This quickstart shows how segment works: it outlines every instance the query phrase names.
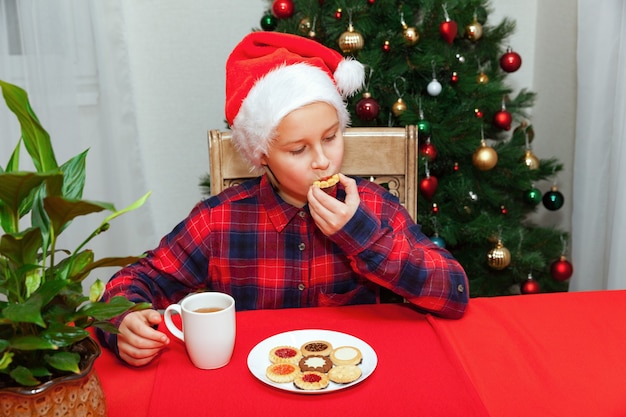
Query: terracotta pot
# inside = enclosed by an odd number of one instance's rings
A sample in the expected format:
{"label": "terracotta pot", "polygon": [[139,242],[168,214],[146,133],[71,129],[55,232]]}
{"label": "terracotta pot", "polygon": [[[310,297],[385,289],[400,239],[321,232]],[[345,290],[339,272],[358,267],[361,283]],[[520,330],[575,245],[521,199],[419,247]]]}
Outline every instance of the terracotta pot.
{"label": "terracotta pot", "polygon": [[89,361],[80,374],[74,374],[57,378],[35,387],[13,387],[0,389],[0,417],[47,416],[73,417],[78,416],[107,416],[105,396],[99,379],[93,367],[95,360],[102,353],[99,345],[90,337],[80,342],[89,353]]}

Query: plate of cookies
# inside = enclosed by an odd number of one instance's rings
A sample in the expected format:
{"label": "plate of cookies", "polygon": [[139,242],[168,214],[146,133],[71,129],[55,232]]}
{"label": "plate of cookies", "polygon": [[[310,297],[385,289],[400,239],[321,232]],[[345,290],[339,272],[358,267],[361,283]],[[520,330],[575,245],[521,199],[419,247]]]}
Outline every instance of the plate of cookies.
{"label": "plate of cookies", "polygon": [[261,381],[271,386],[287,391],[304,394],[322,394],[347,388],[361,382],[371,375],[377,366],[377,356],[374,350],[362,340],[351,335],[335,331],[316,329],[288,331],[269,337],[258,344],[250,351],[247,361],[248,367],[253,375]]}

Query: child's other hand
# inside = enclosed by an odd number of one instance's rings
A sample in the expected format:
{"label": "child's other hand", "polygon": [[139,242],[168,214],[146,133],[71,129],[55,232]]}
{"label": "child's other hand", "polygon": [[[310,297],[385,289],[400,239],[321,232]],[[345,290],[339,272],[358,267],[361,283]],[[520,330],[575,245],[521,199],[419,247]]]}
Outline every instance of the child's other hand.
{"label": "child's other hand", "polygon": [[311,214],[318,227],[325,235],[329,236],[339,231],[352,217],[358,208],[360,201],[355,180],[339,173],[339,181],[344,186],[346,193],[346,198],[344,203],[330,196],[318,187],[312,185],[308,192],[307,197]]}
{"label": "child's other hand", "polygon": [[121,359],[122,359],[131,365],[138,366],[146,365],[158,355],[162,348],[169,344],[170,340],[165,334],[151,327],[158,325],[162,319],[160,313],[155,310],[142,310],[140,311],[132,312],[125,316],[119,327],[118,342],[118,348]]}

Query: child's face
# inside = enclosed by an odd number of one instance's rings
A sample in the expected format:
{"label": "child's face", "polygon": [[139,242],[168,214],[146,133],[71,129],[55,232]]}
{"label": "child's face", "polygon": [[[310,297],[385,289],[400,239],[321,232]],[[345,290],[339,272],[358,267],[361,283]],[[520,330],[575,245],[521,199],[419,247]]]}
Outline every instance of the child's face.
{"label": "child's face", "polygon": [[295,206],[301,207],[307,203],[306,194],[314,181],[325,179],[340,171],[343,158],[344,146],[343,137],[338,118],[335,108],[329,104],[321,102],[316,102],[293,111],[283,118],[277,128],[277,135],[270,145],[268,155],[263,157],[263,163],[267,165],[275,178],[275,182],[280,196],[287,202]]}

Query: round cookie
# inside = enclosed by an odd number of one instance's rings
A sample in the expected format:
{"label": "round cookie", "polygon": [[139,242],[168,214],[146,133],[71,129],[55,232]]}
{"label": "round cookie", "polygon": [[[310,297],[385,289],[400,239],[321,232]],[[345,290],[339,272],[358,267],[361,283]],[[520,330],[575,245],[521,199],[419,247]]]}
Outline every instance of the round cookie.
{"label": "round cookie", "polygon": [[269,354],[269,358],[270,362],[275,363],[292,363],[297,365],[298,361],[302,358],[302,354],[299,349],[291,346],[277,346],[272,349]]}
{"label": "round cookie", "polygon": [[269,380],[279,383],[283,383],[292,382],[299,373],[299,369],[297,365],[289,363],[276,363],[269,366],[266,370],[266,375]]}
{"label": "round cookie", "polygon": [[328,375],[330,381],[341,384],[344,384],[352,382],[360,378],[362,374],[362,371],[360,367],[355,365],[339,365],[341,366],[336,366],[329,370]]}
{"label": "round cookie", "polygon": [[312,355],[302,357],[299,362],[299,367],[301,371],[315,371],[319,372],[326,373],[334,366],[327,356]]}
{"label": "round cookie", "polygon": [[362,362],[362,355],[359,349],[353,346],[342,346],[333,350],[330,356],[331,361],[336,365],[356,365]]}
{"label": "round cookie", "polygon": [[322,340],[315,340],[313,341],[309,341],[302,345],[300,349],[303,356],[309,356],[313,355],[328,356],[332,353],[332,346],[329,342]]}
{"label": "round cookie", "polygon": [[329,379],[327,375],[323,373],[317,372],[312,372],[304,372],[297,374],[293,382],[294,386],[300,389],[305,390],[318,390],[325,389],[329,384]]}
{"label": "round cookie", "polygon": [[330,188],[335,185],[339,182],[339,174],[335,174],[330,177],[324,180],[318,180],[314,181],[313,185],[318,187],[322,189],[325,189]]}

